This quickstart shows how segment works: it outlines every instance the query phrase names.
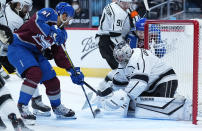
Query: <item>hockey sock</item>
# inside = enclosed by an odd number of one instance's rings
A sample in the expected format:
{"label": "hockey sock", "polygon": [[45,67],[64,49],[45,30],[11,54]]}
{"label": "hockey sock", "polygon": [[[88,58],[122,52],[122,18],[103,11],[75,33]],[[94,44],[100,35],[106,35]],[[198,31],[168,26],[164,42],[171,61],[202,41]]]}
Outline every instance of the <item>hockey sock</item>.
{"label": "hockey sock", "polygon": [[60,83],[57,77],[53,77],[55,78],[48,80],[42,83],[45,85],[46,89],[46,93],[50,101],[52,107],[56,107],[60,105],[61,104],[61,100],[60,97],[61,99],[60,88]]}
{"label": "hockey sock", "polygon": [[20,96],[18,102],[18,103],[26,105],[28,105],[29,102],[36,89],[36,88],[42,77],[42,72],[39,67],[32,67],[28,69],[25,73],[25,79],[21,87]]}

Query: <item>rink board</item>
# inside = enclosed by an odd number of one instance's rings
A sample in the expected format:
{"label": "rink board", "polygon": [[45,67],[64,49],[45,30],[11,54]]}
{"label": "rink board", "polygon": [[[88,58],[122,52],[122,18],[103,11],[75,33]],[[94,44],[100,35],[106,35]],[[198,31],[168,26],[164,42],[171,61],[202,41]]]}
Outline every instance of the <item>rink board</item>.
{"label": "rink board", "polygon": [[[95,29],[67,29],[68,37],[66,44],[66,48],[69,55],[74,65],[75,66],[79,66],[85,75],[85,76],[90,77],[105,77],[106,75],[110,70],[110,68],[107,63],[102,57],[100,54],[98,47],[98,45],[95,41],[95,36],[97,32],[97,30]],[[62,68],[55,67],[55,63],[52,60],[51,63],[53,66],[57,74],[60,75],[65,76],[63,75],[68,75],[65,70],[61,69]]]}

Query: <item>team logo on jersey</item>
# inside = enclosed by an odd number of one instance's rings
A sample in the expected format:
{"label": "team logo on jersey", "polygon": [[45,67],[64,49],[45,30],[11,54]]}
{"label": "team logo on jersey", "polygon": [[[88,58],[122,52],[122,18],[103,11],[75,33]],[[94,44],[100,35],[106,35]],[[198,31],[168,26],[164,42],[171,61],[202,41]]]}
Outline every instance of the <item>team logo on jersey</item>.
{"label": "team logo on jersey", "polygon": [[36,36],[32,36],[33,38],[37,43],[39,45],[42,47],[42,51],[43,50],[51,46],[52,45],[50,41],[50,40],[45,39],[44,35],[38,34]]}

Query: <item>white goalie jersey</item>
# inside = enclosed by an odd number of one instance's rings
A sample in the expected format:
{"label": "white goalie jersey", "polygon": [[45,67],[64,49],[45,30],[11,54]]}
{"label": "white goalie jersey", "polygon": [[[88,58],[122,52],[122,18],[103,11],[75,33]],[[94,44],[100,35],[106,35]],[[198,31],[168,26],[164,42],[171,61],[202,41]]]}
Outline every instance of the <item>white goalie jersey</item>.
{"label": "white goalie jersey", "polygon": [[112,37],[112,40],[114,43],[115,44],[116,44],[124,39],[122,38],[125,37],[128,33],[130,30],[130,23],[129,16],[127,12],[128,11],[123,10],[116,2],[114,2],[109,4],[104,8],[103,13],[100,21],[100,25],[98,30],[98,34],[101,35],[119,34],[120,34],[118,38],[117,36],[116,39],[118,40],[113,39],[114,37]]}
{"label": "white goalie jersey", "polygon": [[128,92],[130,96],[134,99],[138,97],[141,93],[145,91],[150,92],[154,92],[152,91],[156,90],[157,86],[168,81],[175,80],[177,80],[176,75],[173,71],[172,67],[168,65],[167,65],[163,62],[157,57],[155,56],[148,50],[143,49],[139,48],[135,48],[134,50],[133,48],[133,53],[127,65],[123,67],[123,65],[119,64],[119,66],[113,78],[113,83],[115,87],[113,87],[119,89],[124,87],[126,92]]}

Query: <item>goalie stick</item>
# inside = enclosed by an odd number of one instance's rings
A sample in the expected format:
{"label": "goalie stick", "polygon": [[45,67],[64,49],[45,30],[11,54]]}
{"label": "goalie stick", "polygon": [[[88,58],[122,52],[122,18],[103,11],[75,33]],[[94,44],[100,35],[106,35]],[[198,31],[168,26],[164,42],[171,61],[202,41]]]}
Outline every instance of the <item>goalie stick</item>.
{"label": "goalie stick", "polygon": [[111,87],[106,89],[103,91],[97,90],[99,91],[97,91],[87,83],[84,81],[84,84],[90,89],[97,95],[101,97],[104,97],[110,94],[111,92],[112,94],[113,89]]}

